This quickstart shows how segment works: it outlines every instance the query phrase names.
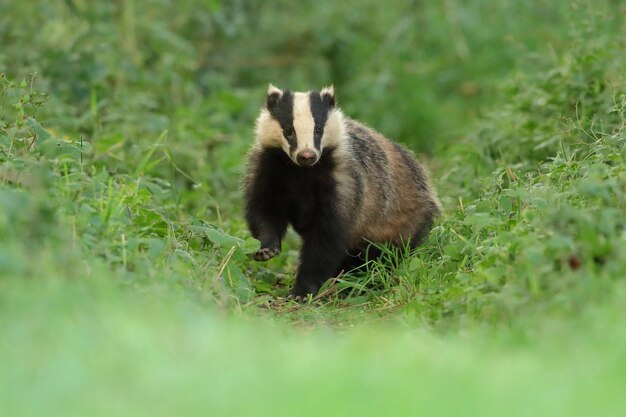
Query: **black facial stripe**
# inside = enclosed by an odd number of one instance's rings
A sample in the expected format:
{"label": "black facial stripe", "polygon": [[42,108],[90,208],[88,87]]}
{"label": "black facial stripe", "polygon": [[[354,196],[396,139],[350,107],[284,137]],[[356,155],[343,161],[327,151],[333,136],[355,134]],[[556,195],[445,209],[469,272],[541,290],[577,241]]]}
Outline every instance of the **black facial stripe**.
{"label": "black facial stripe", "polygon": [[293,128],[293,106],[294,96],[289,90],[285,90],[282,95],[275,93],[268,96],[267,101],[267,108],[270,114],[279,124],[284,132],[289,128],[293,133],[290,135],[285,137],[289,144],[291,154],[297,148],[297,139],[295,131]]}
{"label": "black facial stripe", "polygon": [[294,134],[288,137],[287,140],[289,144],[289,151],[292,156],[297,147],[297,138],[295,132],[294,133]]}
{"label": "black facial stripe", "polygon": [[293,127],[293,102],[294,96],[289,90],[285,90],[282,95],[278,95],[278,93],[274,93],[268,96],[267,104],[267,108],[273,118],[279,122],[280,126],[284,129],[288,127]]}
{"label": "black facial stripe", "polygon": [[311,92],[309,95],[310,106],[316,129],[314,130],[319,130],[319,133],[315,132],[314,135],[314,146],[318,151],[320,148],[322,135],[327,120],[328,114],[331,108],[330,96],[328,95],[321,96],[319,92]]}

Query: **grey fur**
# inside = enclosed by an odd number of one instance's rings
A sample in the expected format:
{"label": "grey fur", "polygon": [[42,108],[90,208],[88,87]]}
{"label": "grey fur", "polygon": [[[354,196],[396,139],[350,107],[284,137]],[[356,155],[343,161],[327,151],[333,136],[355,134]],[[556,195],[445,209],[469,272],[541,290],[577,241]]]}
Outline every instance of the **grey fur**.
{"label": "grey fur", "polygon": [[363,246],[365,241],[402,243],[412,240],[413,244],[419,244],[427,234],[436,217],[440,214],[440,204],[429,179],[428,172],[405,147],[386,138],[379,133],[357,121],[345,117],[346,136],[344,140],[349,151],[340,154],[344,160],[343,165],[351,167],[350,171],[353,181],[339,181],[347,189],[344,193],[349,200],[340,205],[345,211],[345,217],[351,224],[353,249]]}

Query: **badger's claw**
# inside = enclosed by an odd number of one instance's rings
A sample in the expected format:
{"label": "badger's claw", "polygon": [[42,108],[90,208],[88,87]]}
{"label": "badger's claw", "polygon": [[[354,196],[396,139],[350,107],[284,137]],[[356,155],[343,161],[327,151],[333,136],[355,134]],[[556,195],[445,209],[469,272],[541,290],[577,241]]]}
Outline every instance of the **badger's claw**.
{"label": "badger's claw", "polygon": [[290,293],[287,297],[287,299],[293,300],[299,303],[306,303],[308,300],[308,295],[296,295],[292,293]]}
{"label": "badger's claw", "polygon": [[270,259],[274,257],[280,253],[280,249],[278,248],[271,249],[269,248],[261,248],[261,249],[254,253],[253,255],[253,259],[257,261],[265,261]]}

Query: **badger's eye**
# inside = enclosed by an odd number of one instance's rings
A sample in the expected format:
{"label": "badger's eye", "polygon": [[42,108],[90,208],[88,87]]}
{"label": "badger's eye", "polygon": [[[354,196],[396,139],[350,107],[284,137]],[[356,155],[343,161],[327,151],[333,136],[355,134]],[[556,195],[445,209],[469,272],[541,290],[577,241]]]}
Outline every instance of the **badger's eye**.
{"label": "badger's eye", "polygon": [[283,131],[284,135],[287,137],[292,136],[294,133],[294,129],[291,127],[286,127]]}
{"label": "badger's eye", "polygon": [[324,132],[323,131],[322,127],[318,126],[317,125],[314,129],[314,133],[318,135],[320,135]]}

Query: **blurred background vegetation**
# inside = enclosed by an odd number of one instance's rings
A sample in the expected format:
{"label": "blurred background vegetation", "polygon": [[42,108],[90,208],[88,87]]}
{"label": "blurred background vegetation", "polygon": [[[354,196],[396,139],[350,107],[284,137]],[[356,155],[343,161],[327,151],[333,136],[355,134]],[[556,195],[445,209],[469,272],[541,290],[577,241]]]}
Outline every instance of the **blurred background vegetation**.
{"label": "blurred background vegetation", "polygon": [[[63,415],[155,414],[276,415],[332,415],[339,410],[361,415],[406,414],[420,408],[437,415],[614,415],[623,408],[625,325],[623,317],[626,264],[625,72],[626,7],[621,0],[534,0],[242,1],[201,0],[23,1],[0,1],[0,362],[11,366],[0,367],[0,415],[37,415],[63,409]],[[341,279],[330,297],[303,307],[275,300],[290,285],[297,260],[297,240],[291,234],[282,257],[262,266],[249,260],[258,243],[250,238],[242,219],[239,183],[244,157],[253,139],[253,126],[269,82],[298,91],[334,84],[343,111],[408,146],[428,162],[446,212],[423,247],[391,269],[377,264],[364,276]],[[356,325],[357,331],[336,330]]]}
{"label": "blurred background vegetation", "polygon": [[[167,129],[177,140],[203,143],[203,148],[237,133],[246,134],[269,81],[297,90],[306,90],[334,82],[346,112],[427,153],[459,139],[486,103],[498,101],[498,81],[525,66],[544,65],[570,41],[572,33],[580,33],[581,16],[620,13],[620,1],[598,1],[592,7],[583,3],[544,1],[400,1],[290,2],[125,0],[98,3],[76,0],[52,2],[34,1],[26,8],[18,2],[3,2],[2,49],[0,64],[10,76],[20,79],[31,73],[39,73],[38,88],[53,93],[54,104],[47,107],[55,117],[49,121],[68,133],[98,137],[111,135],[111,130],[137,138]],[[617,20],[606,20],[600,30],[611,31]]]}

